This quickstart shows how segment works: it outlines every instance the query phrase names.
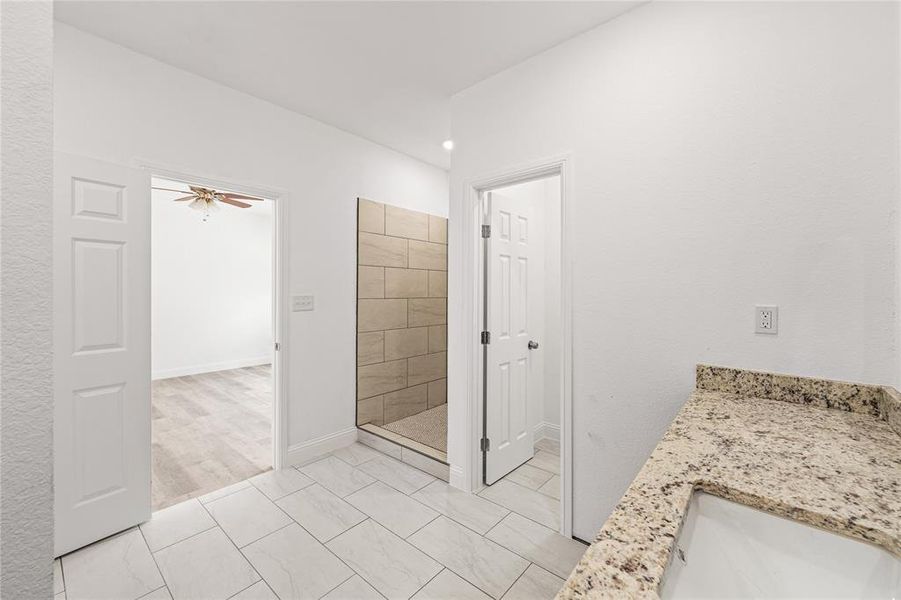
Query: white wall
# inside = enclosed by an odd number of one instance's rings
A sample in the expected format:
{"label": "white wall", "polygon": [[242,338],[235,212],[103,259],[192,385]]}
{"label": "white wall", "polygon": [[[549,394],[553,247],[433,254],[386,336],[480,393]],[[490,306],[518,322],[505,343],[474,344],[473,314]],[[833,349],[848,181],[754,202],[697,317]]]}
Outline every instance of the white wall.
{"label": "white wall", "polygon": [[[152,309],[151,354],[153,378],[158,379],[270,363],[273,345],[272,324],[272,259],[273,201],[254,201],[249,209],[222,205],[204,223],[199,212],[188,207],[187,203],[172,201],[186,194],[153,190],[151,202]],[[154,180],[154,185],[182,190],[185,185],[163,180]]]}
{"label": "white wall", "polygon": [[447,214],[447,177],[446,172],[334,128],[174,68],[56,22],[55,66],[55,148],[124,164],[139,158],[203,177],[283,190],[288,210],[287,236],[290,267],[288,287],[293,293],[314,293],[316,311],[289,314],[290,337],[286,342],[289,395],[289,444],[298,444],[351,428],[354,420],[355,320],[355,208],[358,195],[434,214]]}
{"label": "white wall", "polygon": [[[573,261],[574,535],[591,539],[692,389],[694,364],[701,362],[880,383],[897,382],[899,373],[894,307],[899,179],[899,109],[898,7],[893,3],[700,3],[652,2],[460,93],[453,101],[453,134],[456,144],[451,173],[450,294],[449,369],[459,374],[465,366],[463,320],[472,296],[464,276],[461,222],[467,180],[565,153],[571,157],[569,212]],[[781,323],[778,337],[753,334],[754,304],[779,304]],[[450,441],[452,466],[464,463],[462,443]],[[449,396],[466,394],[465,382],[451,375]],[[451,428],[460,419],[451,404]]]}
{"label": "white wall", "polygon": [[52,474],[52,423],[53,407],[52,370],[52,40],[52,4],[48,2],[0,2],[0,197],[3,203],[0,224],[0,385],[0,592],[2,598],[50,598],[52,594],[53,520]]}

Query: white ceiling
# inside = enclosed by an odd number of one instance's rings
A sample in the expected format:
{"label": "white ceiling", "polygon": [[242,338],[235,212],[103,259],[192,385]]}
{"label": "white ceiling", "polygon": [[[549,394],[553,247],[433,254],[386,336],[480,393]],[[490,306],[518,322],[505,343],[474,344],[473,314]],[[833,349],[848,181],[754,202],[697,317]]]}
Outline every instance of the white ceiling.
{"label": "white ceiling", "polygon": [[76,1],[56,1],[55,12],[59,20],[159,60],[335,126],[444,168],[449,166],[449,154],[440,146],[450,133],[450,99],[451,95],[632,8],[640,2],[575,1],[519,2],[345,2],[250,1]]}

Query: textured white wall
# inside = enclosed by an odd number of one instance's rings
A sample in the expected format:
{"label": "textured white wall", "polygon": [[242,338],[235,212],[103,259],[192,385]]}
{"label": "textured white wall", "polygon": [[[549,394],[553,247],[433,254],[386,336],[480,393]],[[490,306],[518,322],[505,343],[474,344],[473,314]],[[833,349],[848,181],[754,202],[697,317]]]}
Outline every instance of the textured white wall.
{"label": "textured white wall", "polygon": [[[692,389],[694,364],[700,362],[881,383],[898,381],[897,319],[894,313],[899,182],[899,98],[898,7],[896,3],[652,2],[460,93],[453,101],[453,136],[456,143],[451,174],[449,323],[460,323],[470,292],[459,274],[462,266],[460,221],[466,180],[569,152],[571,164],[574,331],[574,533],[591,539]],[[780,305],[779,336],[753,334],[753,306],[762,303]],[[449,368],[459,368],[466,331],[449,329]],[[465,385],[451,376],[448,395],[462,394]]]}
{"label": "textured white wall", "polygon": [[52,505],[52,333],[51,276],[52,262],[52,4],[48,2],[0,2],[0,161],[0,214],[0,370],[0,467],[0,597],[12,599],[36,599],[52,597],[53,518]]}
{"label": "textured white wall", "polygon": [[[151,203],[152,312],[151,353],[153,379],[215,371],[270,363],[273,349],[272,322],[272,253],[273,201],[254,202],[250,208],[238,208],[224,205],[203,222],[200,213],[173,199],[185,194],[153,190]],[[161,187],[173,187],[173,182],[154,180]]]}
{"label": "textured white wall", "polygon": [[447,215],[447,172],[358,137],[175,68],[57,22],[54,73],[55,119],[54,138],[57,149],[126,165],[139,158],[200,176],[286,190],[283,199],[289,211],[287,230],[289,270],[287,285],[292,293],[314,293],[316,311],[288,313],[289,327],[287,376],[289,388],[289,444],[298,444],[354,427],[355,379],[355,331],[356,197],[361,196],[432,214]]}

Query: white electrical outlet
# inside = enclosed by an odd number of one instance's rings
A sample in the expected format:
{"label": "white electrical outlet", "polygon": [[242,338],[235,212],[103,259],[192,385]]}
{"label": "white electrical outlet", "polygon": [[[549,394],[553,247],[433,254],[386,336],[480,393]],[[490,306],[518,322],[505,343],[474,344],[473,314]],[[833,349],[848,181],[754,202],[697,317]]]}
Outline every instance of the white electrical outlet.
{"label": "white electrical outlet", "polygon": [[292,297],[292,312],[305,311],[310,311],[314,310],[314,295],[296,295]]}
{"label": "white electrical outlet", "polygon": [[755,333],[762,334],[778,334],[778,306],[755,306]]}

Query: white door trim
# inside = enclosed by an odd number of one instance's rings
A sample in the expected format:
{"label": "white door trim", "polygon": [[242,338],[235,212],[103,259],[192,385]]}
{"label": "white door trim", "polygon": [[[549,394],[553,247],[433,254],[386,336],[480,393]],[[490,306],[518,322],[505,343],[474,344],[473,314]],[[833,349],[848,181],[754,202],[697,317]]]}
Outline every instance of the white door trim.
{"label": "white door trim", "polygon": [[288,410],[287,406],[288,390],[288,306],[287,225],[288,221],[287,190],[239,181],[206,176],[189,169],[136,158],[134,165],[150,172],[151,176],[180,180],[214,188],[223,188],[239,193],[266,198],[275,202],[273,225],[273,317],[274,344],[278,345],[280,351],[272,351],[274,403],[273,418],[273,470],[288,467]]}
{"label": "white door trim", "polygon": [[479,447],[482,431],[483,380],[482,347],[477,334],[482,328],[482,303],[484,296],[481,231],[483,194],[493,189],[559,174],[561,181],[561,313],[562,318],[561,437],[561,534],[568,537],[572,535],[572,268],[571,230],[572,226],[572,177],[570,156],[566,154],[535,161],[469,180],[464,185],[461,246],[463,250],[460,297],[463,317],[458,334],[462,340],[472,340],[463,344],[465,373],[451,374],[458,383],[457,389],[465,390],[465,427],[462,432],[450,421],[448,433],[460,441],[465,462],[451,467],[451,484],[473,492],[482,487],[482,457]]}

